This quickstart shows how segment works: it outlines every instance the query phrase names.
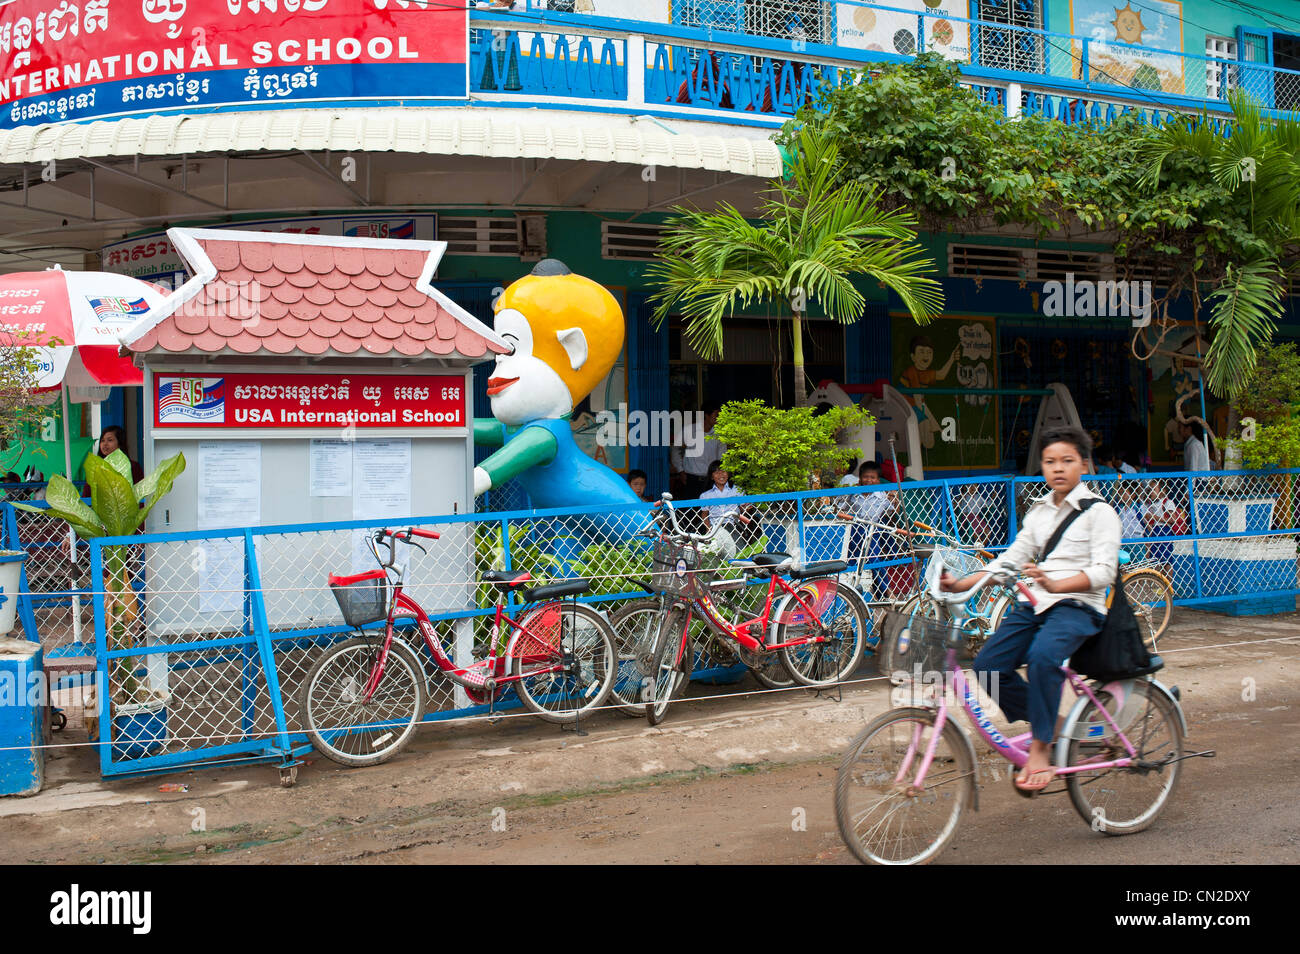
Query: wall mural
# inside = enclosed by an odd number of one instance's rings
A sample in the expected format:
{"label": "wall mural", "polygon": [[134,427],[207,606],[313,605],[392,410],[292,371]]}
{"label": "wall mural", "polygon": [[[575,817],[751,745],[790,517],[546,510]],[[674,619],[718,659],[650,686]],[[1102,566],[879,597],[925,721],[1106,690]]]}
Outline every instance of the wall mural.
{"label": "wall mural", "polygon": [[[909,316],[892,317],[893,367],[892,385],[902,389],[989,389],[998,387],[998,363],[995,351],[996,331],[995,318],[942,318],[920,328]],[[990,395],[907,394],[918,420],[924,470],[996,468],[1000,462],[998,415],[998,400]]]}
{"label": "wall mural", "polygon": [[915,10],[915,14],[895,12],[850,4],[837,4],[836,17],[837,41],[840,46],[909,55],[917,53],[918,26],[923,23],[925,49],[961,62],[970,62],[970,41],[968,24],[952,17],[965,19],[969,17],[968,4],[962,0],[891,0],[886,7]]}
{"label": "wall mural", "polygon": [[[1183,51],[1182,4],[1171,0],[1144,0],[1140,4],[1129,0],[1072,0],[1073,33],[1090,38],[1089,57],[1091,80],[1174,93],[1185,93],[1184,60],[1181,56],[1152,52],[1158,50]],[[1075,78],[1081,69],[1078,58],[1081,53],[1076,43]]]}

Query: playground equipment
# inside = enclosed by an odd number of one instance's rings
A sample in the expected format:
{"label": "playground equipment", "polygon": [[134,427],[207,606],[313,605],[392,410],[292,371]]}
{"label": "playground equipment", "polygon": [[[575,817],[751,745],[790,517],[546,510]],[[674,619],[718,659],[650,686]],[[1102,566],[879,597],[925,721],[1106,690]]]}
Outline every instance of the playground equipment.
{"label": "playground equipment", "polygon": [[1083,429],[1081,420],[1068,388],[1062,383],[1050,383],[1047,388],[1044,398],[1040,404],[1030,442],[1025,472],[1025,476],[1034,476],[1041,472],[1040,454],[1041,450],[1041,436],[1045,430],[1062,427],[1069,427]]}
{"label": "playground equipment", "polygon": [[892,439],[901,458],[906,455],[905,478],[923,480],[920,434],[916,417],[907,399],[883,378],[869,385],[821,382],[809,398],[812,405],[849,406],[860,404],[875,417],[875,423],[841,433],[840,447],[850,451],[859,461],[875,460],[877,442],[886,447]]}

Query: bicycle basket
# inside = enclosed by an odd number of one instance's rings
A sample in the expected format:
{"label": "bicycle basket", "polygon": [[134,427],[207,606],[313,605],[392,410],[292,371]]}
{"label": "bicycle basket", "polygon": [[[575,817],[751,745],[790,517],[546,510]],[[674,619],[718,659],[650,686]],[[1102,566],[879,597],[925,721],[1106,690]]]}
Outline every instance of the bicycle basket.
{"label": "bicycle basket", "polygon": [[388,612],[389,584],[385,577],[362,580],[349,584],[329,583],[330,587],[338,603],[346,624],[351,627],[358,627],[371,623],[386,619]]}
{"label": "bicycle basket", "polygon": [[959,649],[965,644],[966,636],[961,627],[946,620],[935,619],[922,615],[920,611],[905,613],[891,610],[886,612],[882,639],[890,641],[886,645],[892,645],[901,634],[906,643],[899,644],[910,664],[910,668],[925,673],[943,669],[946,651],[951,648]]}
{"label": "bicycle basket", "polygon": [[680,545],[668,539],[661,539],[656,542],[653,553],[652,585],[655,591],[670,594],[678,594],[690,591],[694,581],[694,577],[700,566],[700,555],[698,549],[690,545]]}

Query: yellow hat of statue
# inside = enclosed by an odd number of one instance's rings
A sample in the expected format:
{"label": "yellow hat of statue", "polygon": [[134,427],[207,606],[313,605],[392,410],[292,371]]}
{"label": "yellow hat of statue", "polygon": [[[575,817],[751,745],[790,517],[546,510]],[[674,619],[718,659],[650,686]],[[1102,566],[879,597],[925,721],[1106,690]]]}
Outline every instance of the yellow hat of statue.
{"label": "yellow hat of statue", "polygon": [[[609,372],[621,353],[625,337],[625,326],[622,310],[614,296],[599,283],[571,272],[563,263],[552,258],[538,262],[530,274],[512,283],[496,301],[493,312],[515,308],[528,319],[533,335],[533,354],[553,369],[565,383],[575,405],[590,393]],[[580,329],[585,339],[586,358],[576,370],[558,335],[571,329]]]}

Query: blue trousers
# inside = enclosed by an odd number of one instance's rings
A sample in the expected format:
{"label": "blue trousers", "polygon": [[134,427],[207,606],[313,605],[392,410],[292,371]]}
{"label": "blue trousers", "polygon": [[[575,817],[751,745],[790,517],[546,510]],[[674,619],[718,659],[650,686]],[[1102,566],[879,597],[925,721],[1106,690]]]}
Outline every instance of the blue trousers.
{"label": "blue trousers", "polygon": [[[1105,617],[1075,601],[1063,601],[1037,616],[1026,603],[1017,603],[973,661],[973,668],[978,677],[996,672],[996,681],[985,682],[1006,717],[1013,722],[1029,719],[1034,739],[1048,743],[1053,741],[1064,675],[1059,666],[1088,639],[1100,630]],[[1017,673],[1018,666],[1028,664],[1028,682]]]}

